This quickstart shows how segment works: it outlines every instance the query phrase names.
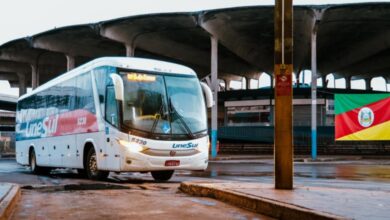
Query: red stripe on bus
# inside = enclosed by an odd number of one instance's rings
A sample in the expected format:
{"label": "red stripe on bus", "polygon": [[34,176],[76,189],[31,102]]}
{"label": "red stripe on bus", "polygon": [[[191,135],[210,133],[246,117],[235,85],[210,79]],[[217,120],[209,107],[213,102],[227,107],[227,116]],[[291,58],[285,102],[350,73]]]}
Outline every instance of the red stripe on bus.
{"label": "red stripe on bus", "polygon": [[[57,136],[73,134],[82,133],[94,132],[98,131],[98,127],[96,115],[86,110],[80,109],[72,111],[63,113],[58,115],[57,124],[56,129],[48,134],[46,135],[51,136]],[[48,123],[54,123],[51,121],[55,120],[55,116],[50,116],[47,122],[46,126],[50,127]]]}

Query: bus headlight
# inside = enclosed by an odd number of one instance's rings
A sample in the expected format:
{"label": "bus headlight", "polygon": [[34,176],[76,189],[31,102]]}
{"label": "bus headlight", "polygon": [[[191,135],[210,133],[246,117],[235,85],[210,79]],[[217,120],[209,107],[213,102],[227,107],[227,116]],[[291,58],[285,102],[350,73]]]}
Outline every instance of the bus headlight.
{"label": "bus headlight", "polygon": [[129,151],[137,153],[138,152],[140,152],[146,149],[146,148],[137,143],[133,142],[129,142],[124,140],[118,140],[119,144],[127,148],[128,148]]}
{"label": "bus headlight", "polygon": [[203,152],[208,152],[209,150],[209,146],[210,148],[209,143],[206,144],[201,144],[197,147],[198,151]]}

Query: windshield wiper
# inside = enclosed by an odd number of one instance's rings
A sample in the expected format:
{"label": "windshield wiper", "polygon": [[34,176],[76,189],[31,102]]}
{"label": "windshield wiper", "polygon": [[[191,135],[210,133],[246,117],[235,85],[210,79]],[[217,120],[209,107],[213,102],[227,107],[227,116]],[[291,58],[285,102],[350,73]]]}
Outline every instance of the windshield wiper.
{"label": "windshield wiper", "polygon": [[163,106],[164,103],[162,101],[159,111],[157,116],[156,114],[156,117],[153,122],[152,128],[151,129],[150,134],[153,135],[158,123],[158,122],[162,116],[163,112],[164,113],[163,111],[164,107],[163,109],[164,104]]}
{"label": "windshield wiper", "polygon": [[169,98],[168,101],[168,108],[173,111],[170,111],[175,114],[181,123],[181,124],[187,132],[187,133],[191,138],[195,138],[195,137],[191,130],[188,126],[184,119],[183,118],[177,111],[173,104],[172,103],[171,98]]}

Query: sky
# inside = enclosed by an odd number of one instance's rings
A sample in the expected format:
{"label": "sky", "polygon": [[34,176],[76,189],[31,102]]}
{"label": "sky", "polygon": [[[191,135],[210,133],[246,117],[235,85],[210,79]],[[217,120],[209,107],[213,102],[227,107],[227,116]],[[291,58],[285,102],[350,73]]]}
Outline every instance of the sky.
{"label": "sky", "polygon": [[[1,29],[0,34],[0,45],[12,40],[32,35],[58,27],[78,24],[93,23],[99,21],[140,14],[156,13],[161,12],[181,12],[196,11],[208,9],[259,5],[273,5],[275,0],[158,0],[144,0],[140,1],[128,0],[112,0],[108,1],[88,0],[0,0],[0,25]],[[384,1],[378,0],[374,1],[340,0],[294,0],[294,5],[307,5],[352,3],[365,2],[390,2],[390,0]],[[14,95],[18,95],[18,89],[10,89],[9,82],[0,82],[1,93]]]}

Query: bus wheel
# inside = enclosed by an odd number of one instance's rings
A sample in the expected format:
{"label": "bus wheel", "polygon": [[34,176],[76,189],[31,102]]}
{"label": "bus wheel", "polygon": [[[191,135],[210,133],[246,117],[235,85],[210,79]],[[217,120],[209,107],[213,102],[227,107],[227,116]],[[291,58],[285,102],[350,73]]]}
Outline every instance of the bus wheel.
{"label": "bus wheel", "polygon": [[86,173],[89,179],[98,180],[102,180],[106,179],[109,173],[108,171],[104,171],[98,170],[97,164],[96,153],[94,149],[95,148],[91,148],[88,153],[87,157],[86,166]]}
{"label": "bus wheel", "polygon": [[77,174],[82,177],[87,177],[86,170],[84,169],[77,169]]}
{"label": "bus wheel", "polygon": [[154,179],[154,180],[159,181],[168,181],[172,176],[174,172],[174,170],[169,170],[165,171],[151,171],[151,174]]}
{"label": "bus wheel", "polygon": [[48,173],[47,170],[49,169],[46,169],[43,167],[38,166],[36,160],[36,155],[34,149],[32,149],[30,153],[29,160],[30,167],[30,171],[34,174],[44,174]]}

